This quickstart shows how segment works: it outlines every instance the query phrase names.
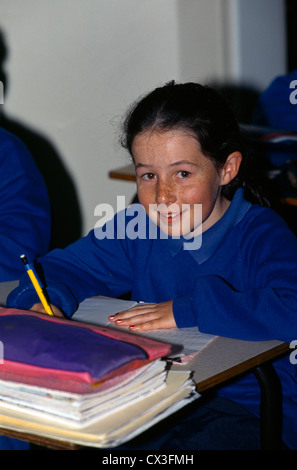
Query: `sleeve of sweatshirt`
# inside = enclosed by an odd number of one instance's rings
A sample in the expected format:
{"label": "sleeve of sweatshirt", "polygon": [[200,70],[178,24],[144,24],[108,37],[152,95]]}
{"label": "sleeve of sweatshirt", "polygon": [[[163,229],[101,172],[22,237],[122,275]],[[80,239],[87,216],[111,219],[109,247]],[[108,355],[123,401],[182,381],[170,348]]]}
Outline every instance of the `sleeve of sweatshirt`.
{"label": "sleeve of sweatshirt", "polygon": [[[51,303],[63,311],[66,316],[70,317],[76,310],[80,302],[86,298],[96,295],[104,295],[116,297],[129,291],[133,277],[132,256],[128,239],[120,239],[106,237],[102,239],[96,238],[96,231],[92,230],[88,235],[75,242],[63,250],[59,249],[54,250],[44,257],[40,258],[38,262],[47,292]],[[38,298],[28,276],[24,275],[21,279],[18,287],[8,296],[7,305],[14,308],[29,309],[34,303],[39,302]],[[116,222],[116,218],[106,224],[110,227]]]}
{"label": "sleeve of sweatshirt", "polygon": [[229,283],[224,276],[213,273],[198,278],[194,288],[188,295],[174,299],[173,306],[174,314],[178,327],[182,327],[198,325],[199,330],[203,332],[246,340],[268,340],[275,339],[289,342],[297,337],[297,241],[295,236],[284,223],[275,223],[275,218],[264,220],[260,216],[259,219],[254,219],[241,235],[241,249],[238,255],[241,259],[241,265],[242,273],[238,274],[244,278],[244,288],[239,289]]}

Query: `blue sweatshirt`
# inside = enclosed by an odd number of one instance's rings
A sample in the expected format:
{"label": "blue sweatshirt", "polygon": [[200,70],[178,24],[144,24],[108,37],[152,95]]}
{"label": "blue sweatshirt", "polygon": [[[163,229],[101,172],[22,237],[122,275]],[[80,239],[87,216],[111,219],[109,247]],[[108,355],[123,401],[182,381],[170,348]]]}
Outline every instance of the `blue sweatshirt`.
{"label": "blue sweatshirt", "polygon": [[20,258],[21,254],[26,253],[31,260],[48,252],[51,233],[51,215],[50,204],[46,186],[37,168],[31,155],[23,143],[15,136],[0,128],[0,195],[1,199],[0,210],[0,282],[19,279],[25,270]]}
{"label": "blue sweatshirt", "polygon": [[[177,327],[197,326],[201,332],[247,340],[268,340],[275,339],[289,342],[297,338],[297,240],[285,223],[273,210],[246,202],[241,188],[236,193],[228,209],[222,218],[202,235],[201,247],[195,250],[185,249],[185,243],[191,243],[182,239],[162,238],[157,228],[155,237],[149,239],[147,235],[151,226],[149,219],[139,211],[139,221],[145,219],[145,229],[139,230],[132,215],[127,215],[131,209],[120,213],[101,230],[95,230],[63,250],[55,250],[39,260],[44,269],[48,292],[52,303],[61,309],[70,317],[84,298],[99,294],[115,297],[130,291],[134,300],[149,302],[161,302],[173,299],[173,310]],[[297,397],[296,370],[287,356],[274,363],[283,384],[284,406],[284,439],[290,447],[297,448]],[[248,373],[244,378],[220,389],[219,394],[242,404],[259,416],[259,387],[253,375]],[[24,275],[19,286],[8,298],[8,306],[27,309],[38,300],[28,278]],[[130,237],[124,236],[123,227],[129,233]],[[103,236],[120,233],[118,237]]]}

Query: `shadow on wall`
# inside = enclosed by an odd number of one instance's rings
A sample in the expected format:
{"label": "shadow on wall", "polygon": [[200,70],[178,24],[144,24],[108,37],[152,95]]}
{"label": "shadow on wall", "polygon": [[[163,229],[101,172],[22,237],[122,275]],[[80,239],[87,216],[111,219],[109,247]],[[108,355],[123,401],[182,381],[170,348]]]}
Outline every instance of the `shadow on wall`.
{"label": "shadow on wall", "polygon": [[[81,216],[79,204],[75,188],[73,182],[63,164],[60,157],[52,144],[42,135],[31,130],[24,124],[5,116],[3,109],[0,118],[0,125],[5,129],[20,138],[27,147],[32,155],[39,170],[43,177],[47,187],[52,207],[52,229],[51,248],[62,248],[79,238],[81,235]],[[2,32],[0,30],[0,79],[4,85],[5,96],[7,96],[8,82],[4,67],[4,63],[8,56],[8,49]]]}
{"label": "shadow on wall", "polygon": [[225,83],[218,83],[214,82],[208,84],[221,94],[225,99],[231,107],[233,111],[238,122],[242,124],[251,124],[253,121],[256,104],[257,104],[260,94],[259,90],[256,89],[247,85],[236,85]]}

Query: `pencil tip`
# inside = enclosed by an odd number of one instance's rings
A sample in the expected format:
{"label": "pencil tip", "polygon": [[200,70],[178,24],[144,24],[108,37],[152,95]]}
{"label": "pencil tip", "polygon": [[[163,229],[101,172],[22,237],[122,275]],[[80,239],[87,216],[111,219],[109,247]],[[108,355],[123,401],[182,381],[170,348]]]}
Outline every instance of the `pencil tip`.
{"label": "pencil tip", "polygon": [[25,255],[23,253],[20,257],[21,259],[24,263],[25,264],[27,264],[27,259]]}

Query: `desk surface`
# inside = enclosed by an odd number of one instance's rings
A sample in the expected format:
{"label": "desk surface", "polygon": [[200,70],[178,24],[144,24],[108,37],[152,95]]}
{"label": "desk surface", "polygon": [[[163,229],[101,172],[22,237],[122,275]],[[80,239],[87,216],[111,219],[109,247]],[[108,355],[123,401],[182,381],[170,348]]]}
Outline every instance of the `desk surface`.
{"label": "desk surface", "polygon": [[[203,350],[194,358],[190,364],[190,368],[194,373],[193,378],[197,385],[197,390],[201,393],[228,380],[236,377],[243,373],[247,372],[255,367],[278,357],[289,351],[289,345],[278,341],[246,341],[219,337]],[[174,369],[180,368],[188,371],[189,365],[186,366],[174,366]]]}
{"label": "desk surface", "polygon": [[114,179],[118,179],[130,181],[136,181],[135,171],[134,166],[134,164],[130,164],[125,166],[109,171],[109,177]]}

